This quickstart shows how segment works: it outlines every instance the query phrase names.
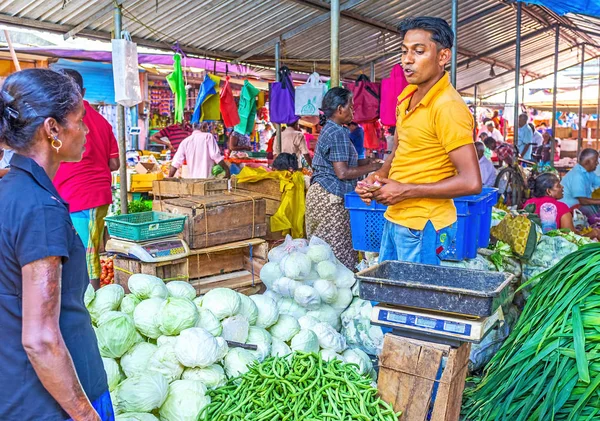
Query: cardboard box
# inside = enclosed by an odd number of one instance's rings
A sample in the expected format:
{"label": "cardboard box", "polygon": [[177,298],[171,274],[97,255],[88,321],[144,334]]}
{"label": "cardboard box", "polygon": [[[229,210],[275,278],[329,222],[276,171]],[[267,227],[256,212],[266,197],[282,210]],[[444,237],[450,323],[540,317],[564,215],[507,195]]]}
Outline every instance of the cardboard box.
{"label": "cardboard box", "polygon": [[158,164],[154,163],[148,163],[140,162],[135,166],[135,170],[138,175],[150,174],[155,173],[162,173],[161,167]]}

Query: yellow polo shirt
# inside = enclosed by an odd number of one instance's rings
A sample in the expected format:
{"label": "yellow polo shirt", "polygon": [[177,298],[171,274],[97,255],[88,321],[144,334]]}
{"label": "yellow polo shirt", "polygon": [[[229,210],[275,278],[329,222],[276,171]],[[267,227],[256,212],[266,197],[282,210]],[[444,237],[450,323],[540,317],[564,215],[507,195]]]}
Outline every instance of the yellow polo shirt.
{"label": "yellow polo shirt", "polygon": [[[398,98],[397,112],[397,123],[398,145],[388,178],[402,183],[425,184],[438,182],[456,175],[456,170],[448,155],[453,150],[465,145],[473,144],[472,134],[474,126],[473,116],[461,97],[451,84],[447,72],[438,83],[430,90],[419,104],[407,113],[410,99],[418,87],[411,85],[407,86]],[[457,221],[456,209],[451,199],[414,198],[403,201],[389,207],[385,216],[391,222],[416,230],[422,230],[430,220],[437,231]]]}

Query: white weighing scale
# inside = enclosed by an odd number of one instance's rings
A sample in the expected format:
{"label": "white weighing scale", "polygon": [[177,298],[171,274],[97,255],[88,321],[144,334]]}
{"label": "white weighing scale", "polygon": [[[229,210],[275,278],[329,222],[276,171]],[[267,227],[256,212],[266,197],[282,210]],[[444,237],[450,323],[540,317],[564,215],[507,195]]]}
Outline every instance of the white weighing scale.
{"label": "white weighing scale", "polygon": [[500,306],[490,317],[480,317],[434,311],[430,310],[405,307],[389,306],[382,303],[373,307],[371,318],[373,324],[391,328],[402,336],[435,342],[455,345],[464,342],[479,343],[496,324],[505,322],[502,310]]}
{"label": "white weighing scale", "polygon": [[189,247],[185,241],[177,237],[167,237],[141,242],[136,242],[115,238],[111,238],[106,245],[106,252],[113,253],[128,258],[139,260],[143,262],[152,263],[161,262],[179,259],[188,256],[190,252]]}

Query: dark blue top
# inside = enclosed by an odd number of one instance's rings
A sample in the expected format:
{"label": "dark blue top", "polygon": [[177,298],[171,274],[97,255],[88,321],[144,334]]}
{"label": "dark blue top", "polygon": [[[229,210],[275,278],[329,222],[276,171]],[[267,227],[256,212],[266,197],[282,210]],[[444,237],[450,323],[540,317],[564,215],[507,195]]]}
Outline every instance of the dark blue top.
{"label": "dark blue top", "polygon": [[349,138],[349,130],[337,124],[328,119],[319,136],[314,157],[312,162],[313,170],[313,176],[310,183],[317,183],[330,193],[342,197],[347,193],[354,191],[356,187],[358,179],[350,180],[340,180],[335,173],[333,166],[333,162],[346,162],[349,167],[358,167],[358,155],[356,150]]}
{"label": "dark blue top", "polygon": [[354,131],[350,131],[349,135],[350,139],[356,150],[358,155],[358,159],[365,159],[364,136],[364,131],[362,127],[358,126]]}
{"label": "dark blue top", "polygon": [[[90,317],[83,299],[89,280],[86,267],[85,249],[71,222],[67,203],[61,199],[43,168],[31,159],[15,154],[11,161],[11,170],[0,182],[0,260],[2,267],[0,276],[0,421],[63,421],[69,418],[40,382],[22,346],[22,267],[37,260],[52,256],[63,257],[61,293],[60,326],[61,332],[72,359],[80,381],[90,401],[96,400],[108,389],[107,381]],[[55,373],[59,378],[63,373]]]}

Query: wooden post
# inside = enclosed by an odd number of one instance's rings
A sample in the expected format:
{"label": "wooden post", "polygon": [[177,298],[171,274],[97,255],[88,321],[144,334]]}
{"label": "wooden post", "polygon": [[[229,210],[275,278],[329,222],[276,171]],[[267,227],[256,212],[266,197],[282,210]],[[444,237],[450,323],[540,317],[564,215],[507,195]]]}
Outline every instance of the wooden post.
{"label": "wooden post", "polygon": [[19,61],[11,41],[10,35],[8,30],[4,29],[4,33],[9,50],[15,67],[16,71],[21,71],[21,69]]}

